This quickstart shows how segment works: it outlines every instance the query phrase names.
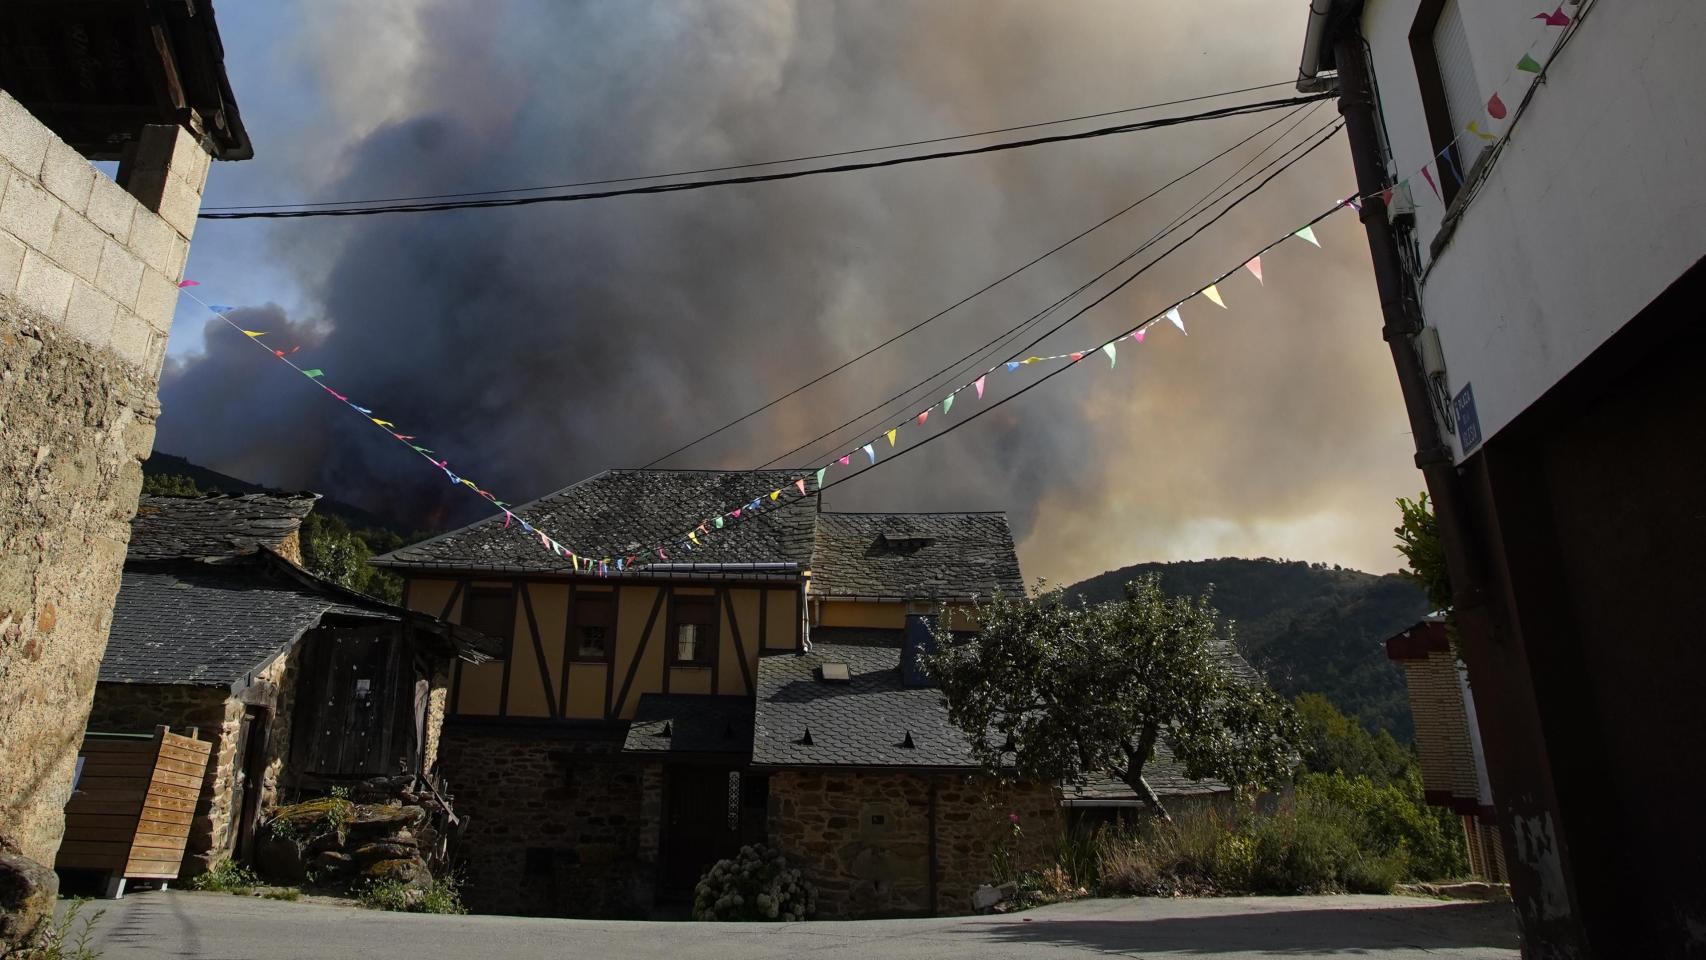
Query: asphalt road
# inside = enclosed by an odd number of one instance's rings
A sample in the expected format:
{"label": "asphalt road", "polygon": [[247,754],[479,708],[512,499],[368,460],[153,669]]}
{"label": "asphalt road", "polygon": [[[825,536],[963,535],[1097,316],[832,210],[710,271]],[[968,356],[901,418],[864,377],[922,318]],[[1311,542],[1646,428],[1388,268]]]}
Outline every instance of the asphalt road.
{"label": "asphalt road", "polygon": [[1400,897],[1308,897],[1181,900],[1086,900],[1005,916],[784,924],[719,924],[561,920],[482,916],[454,917],[395,914],[304,902],[286,903],[220,894],[171,891],[135,893],[117,902],[94,902],[90,908],[105,908],[91,945],[109,960],[152,958],[184,960],[287,960],[348,957],[369,960],[463,960],[588,957],[610,960],[761,960],[768,958],[975,960],[1080,958],[1118,955],[1145,960],[1167,957],[1257,958],[1342,955],[1389,960],[1518,957],[1514,920],[1508,905],[1442,902]]}

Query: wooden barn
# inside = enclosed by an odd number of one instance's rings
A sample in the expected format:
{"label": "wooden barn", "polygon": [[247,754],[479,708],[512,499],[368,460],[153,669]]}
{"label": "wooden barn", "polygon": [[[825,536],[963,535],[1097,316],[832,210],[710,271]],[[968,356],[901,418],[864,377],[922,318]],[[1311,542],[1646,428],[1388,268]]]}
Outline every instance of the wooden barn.
{"label": "wooden barn", "polygon": [[447,684],[454,660],[484,661],[484,638],[477,633],[349,591],[310,574],[297,564],[297,529],[315,498],[248,495],[239,497],[145,498],[136,522],[89,722],[90,744],[108,735],[151,731],[158,725],[197,729],[208,749],[183,852],[184,874],[194,876],[228,857],[243,859],[264,812],[279,803],[378,776],[429,772],[434,764]]}

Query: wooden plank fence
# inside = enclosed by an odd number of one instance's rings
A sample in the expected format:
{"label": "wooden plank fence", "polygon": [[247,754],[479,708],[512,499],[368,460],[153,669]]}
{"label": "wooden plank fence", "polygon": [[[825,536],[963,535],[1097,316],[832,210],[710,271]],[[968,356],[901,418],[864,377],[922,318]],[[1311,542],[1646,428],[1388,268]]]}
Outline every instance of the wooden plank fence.
{"label": "wooden plank fence", "polygon": [[177,879],[212,744],[189,736],[172,733],[162,725],[151,735],[87,733],[79,754],[81,770],[75,791],[65,809],[66,831],[56,859],[56,868],[106,871],[109,877],[108,896],[121,896],[125,879]]}

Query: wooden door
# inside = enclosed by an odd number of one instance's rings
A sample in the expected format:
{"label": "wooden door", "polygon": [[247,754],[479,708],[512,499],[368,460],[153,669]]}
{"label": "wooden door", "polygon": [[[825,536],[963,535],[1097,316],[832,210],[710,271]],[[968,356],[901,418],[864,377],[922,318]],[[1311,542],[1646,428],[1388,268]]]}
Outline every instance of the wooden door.
{"label": "wooden door", "polygon": [[695,884],[717,860],[734,856],[740,847],[740,774],[727,768],[688,766],[668,767],[667,775],[663,851],[664,861],[660,879],[660,893],[667,899],[690,898]]}

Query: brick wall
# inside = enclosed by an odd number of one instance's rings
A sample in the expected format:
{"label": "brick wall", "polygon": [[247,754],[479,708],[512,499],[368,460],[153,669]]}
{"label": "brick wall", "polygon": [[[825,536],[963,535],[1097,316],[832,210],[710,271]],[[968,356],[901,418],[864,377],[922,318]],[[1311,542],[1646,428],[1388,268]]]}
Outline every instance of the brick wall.
{"label": "brick wall", "polygon": [[1398,660],[1405,673],[1408,696],[1414,720],[1424,787],[1431,795],[1452,797],[1475,803],[1479,794],[1470,730],[1455,658],[1449,650],[1430,650],[1424,656]]}
{"label": "brick wall", "polygon": [[159,372],[209,157],[176,127],[147,127],[138,154],[155,160],[134,165],[130,194],[102,174],[0,91],[0,731],[0,837],[37,862],[52,863],[63,831],[63,809],[98,672],[141,480],[140,463],[152,448]]}
{"label": "brick wall", "polygon": [[456,811],[470,820],[459,850],[466,903],[477,912],[540,916],[642,917],[650,910],[655,877],[661,768],[613,755],[620,743],[567,741],[462,724],[445,725],[439,741],[440,768],[453,793]]}
{"label": "brick wall", "polygon": [[[997,851],[1005,847],[1017,869],[1037,869],[1051,862],[1060,834],[1058,799],[1052,788],[1025,785],[1002,788],[984,777],[940,774],[787,771],[770,775],[770,839],[817,887],[819,918],[853,918],[930,913],[930,789],[936,787],[936,910],[944,914],[969,912],[971,892],[981,884],[995,882]],[[1013,837],[1010,813],[1019,814],[1021,835]]]}

